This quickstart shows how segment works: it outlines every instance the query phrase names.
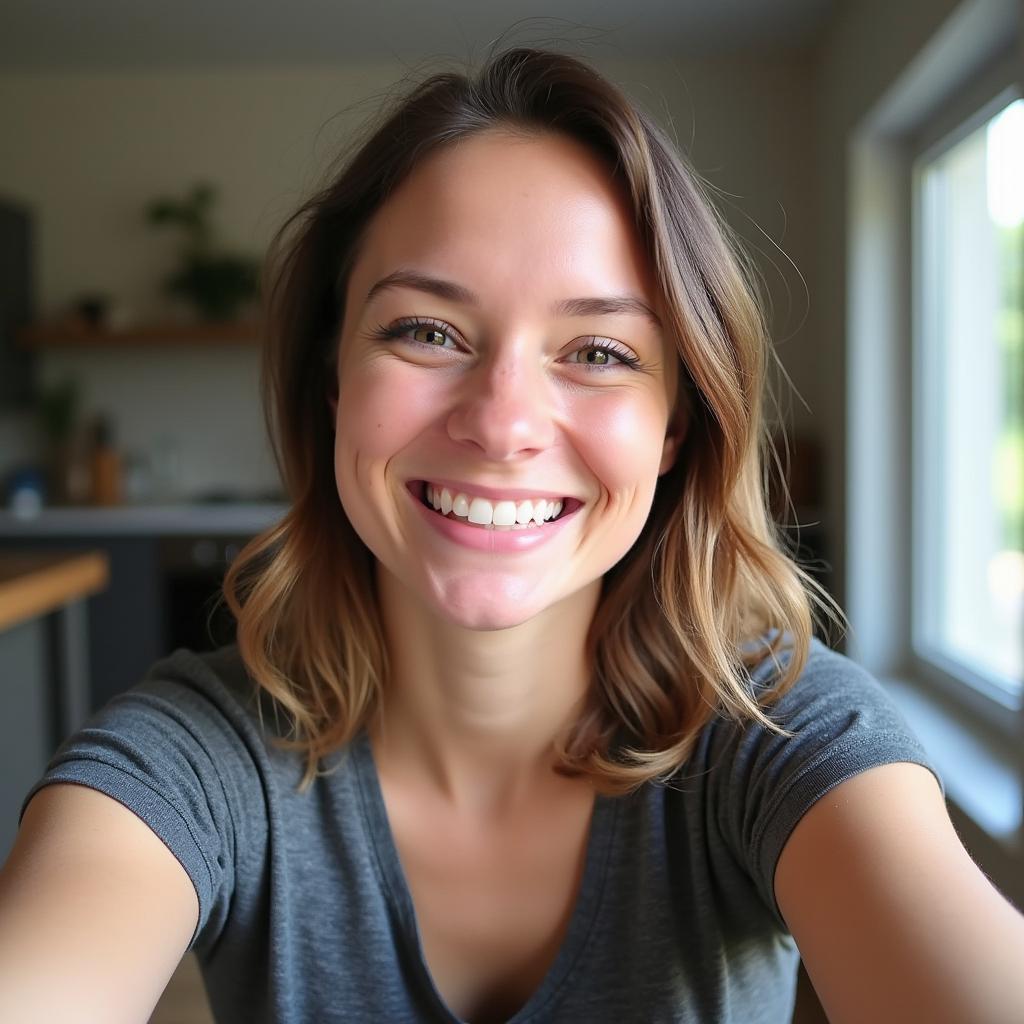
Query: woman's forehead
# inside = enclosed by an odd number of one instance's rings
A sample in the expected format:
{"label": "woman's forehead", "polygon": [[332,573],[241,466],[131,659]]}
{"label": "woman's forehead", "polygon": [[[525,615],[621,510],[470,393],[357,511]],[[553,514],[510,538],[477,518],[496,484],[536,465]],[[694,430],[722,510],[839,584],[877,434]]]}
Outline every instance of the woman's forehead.
{"label": "woman's forehead", "polygon": [[636,293],[653,306],[657,295],[647,256],[633,224],[633,214],[621,188],[601,161],[576,141],[556,134],[525,138],[489,132],[445,148],[426,157],[377,212],[368,225],[354,275],[364,286],[402,266],[415,266],[448,275],[469,276],[481,293],[494,288],[529,288],[532,295],[570,288],[568,294]]}

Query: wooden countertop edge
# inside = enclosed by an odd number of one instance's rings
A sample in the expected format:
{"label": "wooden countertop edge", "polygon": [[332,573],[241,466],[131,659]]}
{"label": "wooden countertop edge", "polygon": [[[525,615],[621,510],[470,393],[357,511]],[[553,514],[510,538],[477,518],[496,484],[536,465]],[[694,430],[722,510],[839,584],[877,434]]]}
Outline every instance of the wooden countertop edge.
{"label": "wooden countertop edge", "polygon": [[104,552],[92,551],[80,553],[17,553],[7,552],[0,554],[0,629],[6,629],[31,619],[54,611],[68,602],[89,596],[105,589],[109,581],[109,559]]}

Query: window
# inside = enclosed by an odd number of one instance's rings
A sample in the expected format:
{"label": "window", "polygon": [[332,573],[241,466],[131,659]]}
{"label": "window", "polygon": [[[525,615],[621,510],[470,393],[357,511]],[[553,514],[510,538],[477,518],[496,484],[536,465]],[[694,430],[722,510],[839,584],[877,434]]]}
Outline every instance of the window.
{"label": "window", "polygon": [[1005,710],[1021,707],[1024,668],[1024,102],[1015,90],[1001,94],[964,124],[921,154],[914,165],[915,255],[913,462],[914,468],[912,642],[915,655],[937,675],[969,686]]}

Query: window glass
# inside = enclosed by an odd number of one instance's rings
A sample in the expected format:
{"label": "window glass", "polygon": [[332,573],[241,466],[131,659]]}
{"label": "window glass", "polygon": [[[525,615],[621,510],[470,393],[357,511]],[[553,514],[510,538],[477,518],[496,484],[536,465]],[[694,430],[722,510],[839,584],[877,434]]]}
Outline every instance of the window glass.
{"label": "window glass", "polygon": [[918,331],[915,451],[921,486],[915,491],[915,646],[920,655],[1013,705],[1019,703],[1024,669],[1024,101],[1017,98],[937,155],[922,159],[917,174],[920,226]]}

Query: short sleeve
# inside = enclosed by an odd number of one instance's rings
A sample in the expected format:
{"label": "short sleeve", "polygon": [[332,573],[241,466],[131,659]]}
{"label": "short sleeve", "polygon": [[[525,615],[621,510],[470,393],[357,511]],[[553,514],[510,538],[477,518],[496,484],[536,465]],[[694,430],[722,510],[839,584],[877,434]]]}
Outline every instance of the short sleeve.
{"label": "short sleeve", "polygon": [[197,892],[200,916],[188,950],[208,948],[216,941],[228,913],[234,886],[235,849],[240,839],[234,816],[244,797],[246,763],[252,764],[244,742],[222,708],[232,699],[196,655],[184,650],[153,667],[144,681],[111,701],[59,747],[42,777],[23,799],[19,821],[30,799],[44,786],[59,782],[84,785],[108,795],[130,809],[155,832],[185,869]]}
{"label": "short sleeve", "polygon": [[[815,802],[840,783],[872,767],[897,762],[917,763],[931,771],[944,795],[943,781],[920,743],[880,683],[856,663],[814,639],[805,669],[789,691],[772,705],[767,715],[793,736],[780,736],[757,724],[719,723],[708,751],[709,762],[715,766],[709,777],[721,838],[747,870],[764,901],[782,927],[786,927],[774,895],[774,873],[781,851],[797,823]],[[755,674],[755,684],[762,686],[771,681],[770,673]]]}

